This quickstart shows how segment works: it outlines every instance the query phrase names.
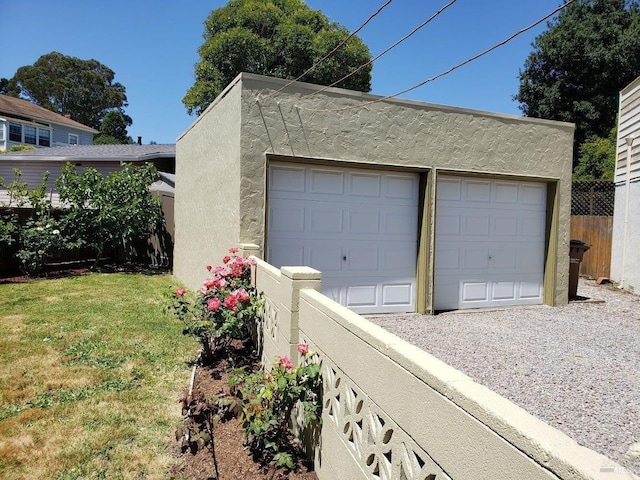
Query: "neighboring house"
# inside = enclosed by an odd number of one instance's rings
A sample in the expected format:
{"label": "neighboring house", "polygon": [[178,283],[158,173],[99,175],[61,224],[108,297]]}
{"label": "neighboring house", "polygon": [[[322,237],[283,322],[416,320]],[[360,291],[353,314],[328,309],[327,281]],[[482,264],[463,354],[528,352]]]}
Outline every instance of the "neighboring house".
{"label": "neighboring house", "polygon": [[159,171],[173,174],[175,170],[175,144],[147,145],[132,144],[94,145],[58,147],[43,149],[29,150],[0,154],[0,177],[4,178],[6,183],[14,179],[13,169],[18,168],[22,174],[21,179],[31,187],[40,186],[45,170],[50,173],[48,187],[53,190],[55,180],[60,174],[61,169],[68,161],[76,166],[81,172],[83,168],[91,167],[106,175],[113,171],[120,169],[123,163],[130,163],[136,165],[141,165],[148,162],[154,164]]}
{"label": "neighboring house", "polygon": [[573,124],[512,116],[375,96],[369,94],[241,73],[177,141],[174,273],[190,287],[197,288],[206,273],[204,266],[220,260],[230,246],[255,243],[266,261],[274,265],[307,265],[322,271],[322,293],[359,313],[428,312],[451,309],[532,304],[557,305],[567,303],[569,264],[569,233]]}
{"label": "neighboring house", "polygon": [[617,148],[615,178],[615,198],[611,266],[611,278],[620,284],[623,288],[636,293],[640,290],[640,256],[637,249],[640,242],[640,169],[640,76],[620,92]]}
{"label": "neighboring house", "polygon": [[7,150],[16,145],[31,145],[37,148],[67,145],[93,145],[93,136],[99,131],[25,100],[5,95],[0,95],[0,151]]}

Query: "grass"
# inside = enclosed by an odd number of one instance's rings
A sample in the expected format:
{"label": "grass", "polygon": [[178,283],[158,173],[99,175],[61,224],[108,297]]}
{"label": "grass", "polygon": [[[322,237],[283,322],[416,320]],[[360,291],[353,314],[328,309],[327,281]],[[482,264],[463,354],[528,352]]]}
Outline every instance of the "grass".
{"label": "grass", "polygon": [[194,339],[182,335],[182,325],[164,310],[166,296],[176,281],[167,275],[113,274],[93,274],[84,276],[0,285],[0,479],[92,479],[165,478],[173,460],[167,446],[180,420],[179,397],[188,383],[189,373],[188,361],[196,357],[197,345]]}

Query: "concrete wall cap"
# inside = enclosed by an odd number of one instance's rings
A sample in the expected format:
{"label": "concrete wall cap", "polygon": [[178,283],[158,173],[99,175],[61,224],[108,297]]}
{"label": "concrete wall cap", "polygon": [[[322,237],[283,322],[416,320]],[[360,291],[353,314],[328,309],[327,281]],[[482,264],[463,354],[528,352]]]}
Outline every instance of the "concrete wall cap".
{"label": "concrete wall cap", "polygon": [[321,272],[317,270],[310,267],[302,266],[282,266],[281,269],[282,274],[289,278],[293,280],[321,280]]}

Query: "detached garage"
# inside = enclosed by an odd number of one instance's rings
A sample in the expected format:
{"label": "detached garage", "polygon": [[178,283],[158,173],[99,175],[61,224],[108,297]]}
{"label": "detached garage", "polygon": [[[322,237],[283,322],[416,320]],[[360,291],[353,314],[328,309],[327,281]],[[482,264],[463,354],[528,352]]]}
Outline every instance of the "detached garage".
{"label": "detached garage", "polygon": [[323,294],[359,313],[431,312],[451,309],[538,304],[553,305],[567,303],[569,226],[573,125],[379,97],[355,92],[241,73],[181,137],[177,142],[175,220],[176,226],[174,273],[190,286],[197,289],[204,275],[203,266],[221,258],[230,245],[257,244],[257,253],[275,266],[307,265],[322,271]]}

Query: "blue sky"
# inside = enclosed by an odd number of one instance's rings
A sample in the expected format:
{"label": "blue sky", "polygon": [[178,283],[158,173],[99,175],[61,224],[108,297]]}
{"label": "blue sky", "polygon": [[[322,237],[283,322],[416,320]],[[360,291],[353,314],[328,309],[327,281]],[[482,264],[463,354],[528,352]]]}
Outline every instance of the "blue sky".
{"label": "blue sky", "polygon": [[[173,143],[196,118],[188,116],[181,100],[186,91],[194,83],[193,68],[198,59],[198,48],[202,43],[203,22],[211,11],[225,5],[227,1],[181,0],[112,0],[108,2],[85,0],[33,0],[27,4],[16,2],[4,2],[0,19],[0,44],[5,45],[0,65],[0,77],[10,78],[20,66],[33,64],[41,55],[54,51],[84,59],[94,58],[114,70],[116,80],[125,86],[129,104],[126,111],[135,121],[128,131],[132,137],[143,136],[143,142]],[[371,94],[392,95],[437,74],[495,44],[554,10],[562,0],[458,0],[453,6],[408,40],[374,63]],[[444,77],[402,96],[409,99],[509,114],[520,115],[517,103],[511,99],[518,89],[518,73],[532,49],[531,42],[547,28],[544,23],[490,54]],[[406,34],[446,4],[448,0],[395,0],[359,33],[374,56]],[[383,0],[306,0],[309,7],[323,11],[330,19],[353,31],[383,4]],[[25,17],[25,7],[34,14]]]}

